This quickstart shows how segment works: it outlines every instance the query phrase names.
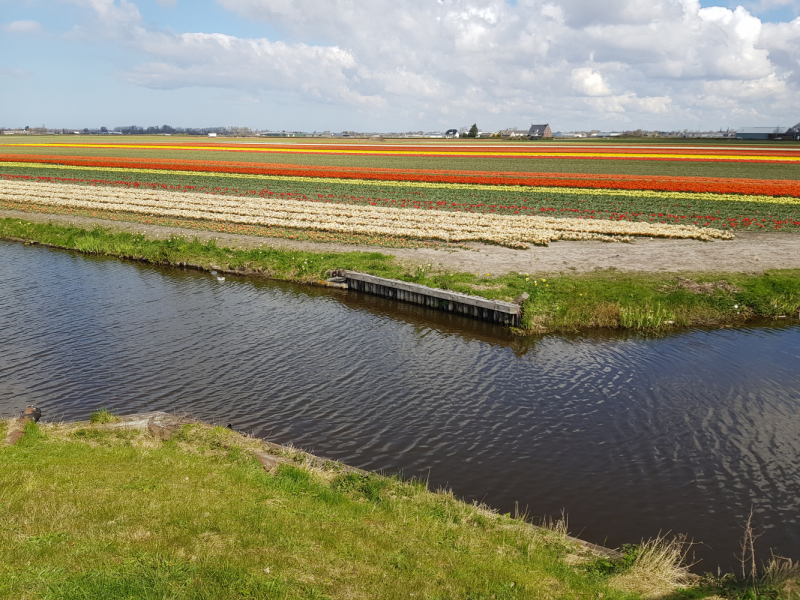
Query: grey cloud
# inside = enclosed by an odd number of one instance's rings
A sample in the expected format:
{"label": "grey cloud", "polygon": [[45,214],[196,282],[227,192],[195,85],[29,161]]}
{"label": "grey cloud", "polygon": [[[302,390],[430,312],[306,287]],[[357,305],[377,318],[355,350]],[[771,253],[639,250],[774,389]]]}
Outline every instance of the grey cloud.
{"label": "grey cloud", "polygon": [[778,66],[791,71],[800,72],[800,17],[789,23],[771,24],[764,24],[759,45],[769,52],[771,60]]}
{"label": "grey cloud", "polygon": [[598,0],[590,3],[585,0],[562,0],[558,3],[564,15],[565,22],[571,27],[578,28],[601,25],[646,25],[656,22],[676,21],[681,19],[685,9],[684,3],[676,0],[657,0],[653,1],[631,0]]}

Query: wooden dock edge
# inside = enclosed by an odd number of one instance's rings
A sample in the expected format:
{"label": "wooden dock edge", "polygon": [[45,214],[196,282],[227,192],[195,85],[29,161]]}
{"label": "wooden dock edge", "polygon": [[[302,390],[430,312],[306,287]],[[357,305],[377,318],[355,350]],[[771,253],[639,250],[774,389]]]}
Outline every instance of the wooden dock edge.
{"label": "wooden dock edge", "polygon": [[331,271],[332,278],[330,282],[339,284],[348,289],[381,296],[403,302],[416,304],[506,326],[519,327],[521,320],[521,304],[490,299],[451,291],[428,287],[424,285],[380,277],[348,270]]}

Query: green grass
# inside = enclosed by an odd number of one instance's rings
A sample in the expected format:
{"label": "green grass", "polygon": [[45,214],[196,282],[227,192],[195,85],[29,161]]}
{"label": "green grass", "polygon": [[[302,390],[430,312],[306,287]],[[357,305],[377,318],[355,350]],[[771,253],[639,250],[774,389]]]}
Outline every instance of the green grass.
{"label": "green grass", "polygon": [[[105,429],[102,424],[25,424],[25,436],[14,446],[0,445],[0,599],[225,599],[242,598],[321,599],[402,598],[495,600],[604,598],[608,600],[717,598],[746,599],[789,599],[798,588],[797,564],[773,561],[759,580],[743,581],[732,576],[691,578],[678,560],[686,554],[684,542],[661,539],[623,547],[622,558],[610,558],[592,552],[565,535],[561,521],[550,529],[531,526],[523,520],[459,501],[448,490],[430,491],[422,482],[349,471],[337,463],[322,461],[293,448],[269,446],[224,428],[201,424],[185,425],[170,441],[162,442],[137,429]],[[252,457],[252,451],[268,451],[283,462],[271,475]],[[19,425],[13,421],[0,421],[0,431]]]}
{"label": "green grass", "polygon": [[174,237],[164,240],[152,240],[141,234],[118,233],[99,228],[88,230],[77,227],[32,223],[10,218],[0,219],[0,237],[21,239],[46,243],[90,254],[107,255],[165,265],[183,263],[198,264],[211,269],[215,268],[249,270],[254,274],[282,280],[315,281],[326,278],[328,269],[343,268],[363,271],[390,277],[400,277],[404,271],[391,256],[373,252],[321,253],[279,249],[267,247],[249,250],[236,250],[218,247],[213,241],[206,243],[182,237]]}
{"label": "green grass", "polygon": [[595,558],[565,536],[457,500],[449,493],[428,491],[425,485],[372,475],[346,474],[331,462],[324,468],[310,466],[302,453],[284,452],[291,460],[271,476],[248,453],[262,444],[230,431],[203,425],[185,426],[177,438],[163,443],[138,431],[64,425],[29,425],[27,434],[16,446],[0,448],[0,598],[211,598],[468,598],[472,599],[579,598],[638,598],[637,593],[613,588],[610,572],[575,567]]}
{"label": "green grass", "polygon": [[91,424],[104,424],[118,422],[119,418],[111,412],[104,408],[102,408],[93,412],[92,412],[89,419]]}
{"label": "green grass", "polygon": [[161,265],[196,264],[208,268],[222,268],[280,280],[311,282],[326,278],[329,269],[347,269],[510,302],[524,292],[531,296],[523,303],[523,329],[535,331],[573,331],[586,328],[660,329],[696,325],[739,323],[753,317],[795,317],[800,306],[800,270],[768,271],[760,275],[708,273],[682,276],[698,283],[726,281],[725,285],[715,287],[712,293],[696,293],[675,276],[667,274],[633,274],[609,271],[570,275],[545,276],[517,273],[495,274],[441,271],[430,265],[404,266],[388,255],[372,252],[308,252],[265,247],[249,250],[236,250],[181,237],[153,241],[142,235],[113,232],[99,228],[88,230],[76,227],[32,223],[6,217],[0,220],[0,237],[42,242],[87,253],[133,259]]}

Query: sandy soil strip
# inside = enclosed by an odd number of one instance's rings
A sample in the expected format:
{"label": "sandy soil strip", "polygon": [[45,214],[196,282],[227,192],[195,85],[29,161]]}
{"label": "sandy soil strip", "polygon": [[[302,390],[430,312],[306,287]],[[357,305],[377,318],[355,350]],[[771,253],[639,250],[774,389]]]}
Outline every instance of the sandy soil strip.
{"label": "sandy soil strip", "polygon": [[450,270],[498,274],[514,271],[528,273],[586,272],[611,268],[632,272],[739,272],[757,273],[770,269],[800,269],[800,234],[785,232],[737,232],[735,240],[710,242],[667,239],[639,239],[633,243],[616,243],[585,241],[557,241],[548,246],[521,250],[471,243],[472,250],[403,249],[330,243],[321,243],[229,234],[67,215],[32,213],[0,210],[0,217],[11,217],[29,221],[68,224],[89,228],[98,225],[112,230],[142,233],[152,238],[163,238],[172,235],[183,235],[205,241],[215,239],[219,245],[243,249],[264,246],[323,252],[374,251],[393,255],[413,265],[430,263]]}

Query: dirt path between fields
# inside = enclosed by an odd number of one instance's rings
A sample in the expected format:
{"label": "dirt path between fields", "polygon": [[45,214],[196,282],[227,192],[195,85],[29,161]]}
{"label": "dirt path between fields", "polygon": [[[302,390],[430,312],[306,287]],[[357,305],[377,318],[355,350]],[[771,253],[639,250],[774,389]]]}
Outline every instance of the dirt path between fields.
{"label": "dirt path between fields", "polygon": [[741,272],[756,273],[769,269],[800,268],[800,234],[781,232],[738,232],[735,240],[707,242],[642,238],[633,243],[618,243],[575,241],[558,241],[547,247],[534,247],[528,250],[517,250],[482,244],[472,244],[470,250],[403,249],[330,243],[318,243],[176,228],[68,215],[44,214],[0,210],[0,217],[11,217],[29,221],[68,224],[89,228],[97,225],[113,230],[144,234],[151,238],[163,238],[179,234],[205,241],[215,239],[218,245],[244,249],[265,246],[299,250],[332,252],[373,251],[390,254],[411,265],[429,264],[449,270],[499,274],[508,272],[537,273],[580,272],[614,268],[621,271],[658,272]]}

